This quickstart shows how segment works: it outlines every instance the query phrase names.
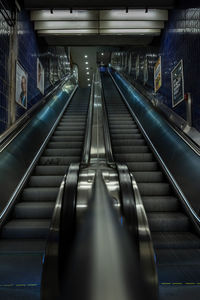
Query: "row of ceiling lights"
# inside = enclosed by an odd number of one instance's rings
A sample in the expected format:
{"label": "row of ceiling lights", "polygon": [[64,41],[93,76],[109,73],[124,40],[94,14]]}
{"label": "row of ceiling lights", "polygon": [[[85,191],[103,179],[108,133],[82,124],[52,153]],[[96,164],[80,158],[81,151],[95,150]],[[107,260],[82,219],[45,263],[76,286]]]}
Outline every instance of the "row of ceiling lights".
{"label": "row of ceiling lights", "polygon": [[[86,75],[89,76],[90,74],[88,70],[90,69],[88,68],[90,67],[86,66]],[[87,65],[90,63],[87,61],[85,61],[85,64]],[[90,81],[90,78],[88,76],[87,81],[91,82]],[[88,55],[83,56],[87,59],[88,57]],[[91,85],[89,82],[88,86],[90,87]]]}

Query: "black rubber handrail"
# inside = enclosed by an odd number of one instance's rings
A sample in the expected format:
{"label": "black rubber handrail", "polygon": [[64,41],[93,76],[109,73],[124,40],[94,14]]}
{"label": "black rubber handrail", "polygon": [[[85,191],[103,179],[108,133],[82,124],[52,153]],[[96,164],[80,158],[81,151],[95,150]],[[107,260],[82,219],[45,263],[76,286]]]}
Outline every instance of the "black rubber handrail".
{"label": "black rubber handrail", "polygon": [[154,300],[158,299],[158,278],[155,258],[152,239],[148,221],[137,183],[136,182],[133,175],[129,173],[128,167],[124,164],[116,163],[119,176],[119,180],[121,195],[122,209],[123,215],[125,219],[125,223],[130,233],[133,240],[138,242],[137,244],[139,256],[140,266],[144,281],[149,294],[151,295]]}
{"label": "black rubber handrail", "polygon": [[54,300],[59,299],[61,293],[60,288],[60,278],[62,270],[62,257],[67,255],[71,243],[73,238],[76,204],[77,186],[80,166],[79,163],[72,163],[69,167],[67,174],[64,177],[60,186],[54,210],[49,233],[47,241],[43,265],[42,275],[41,290],[41,300]]}

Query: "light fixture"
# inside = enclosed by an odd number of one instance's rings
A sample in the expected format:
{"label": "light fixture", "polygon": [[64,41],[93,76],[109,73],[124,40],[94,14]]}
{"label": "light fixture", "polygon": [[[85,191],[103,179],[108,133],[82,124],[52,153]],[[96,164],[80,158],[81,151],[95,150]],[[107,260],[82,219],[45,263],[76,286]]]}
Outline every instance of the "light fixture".
{"label": "light fixture", "polygon": [[86,67],[86,70],[89,70],[89,67]]}
{"label": "light fixture", "polygon": [[83,56],[86,58],[88,58],[88,55]]}
{"label": "light fixture", "polygon": [[89,75],[89,72],[85,73],[88,75]]}
{"label": "light fixture", "polygon": [[92,86],[90,85],[92,84],[88,84],[88,87]]}
{"label": "light fixture", "polygon": [[90,78],[87,78],[88,81],[90,81]]}
{"label": "light fixture", "polygon": [[104,54],[102,51],[101,55],[103,56]]}
{"label": "light fixture", "polygon": [[85,63],[86,64],[88,64],[87,60]]}

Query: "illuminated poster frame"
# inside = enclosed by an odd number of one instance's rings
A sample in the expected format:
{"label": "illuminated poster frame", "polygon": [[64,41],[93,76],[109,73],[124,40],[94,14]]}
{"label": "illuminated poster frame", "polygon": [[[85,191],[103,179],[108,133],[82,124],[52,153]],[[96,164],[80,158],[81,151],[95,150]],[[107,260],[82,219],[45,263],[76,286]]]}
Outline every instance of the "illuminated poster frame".
{"label": "illuminated poster frame", "polygon": [[15,99],[16,103],[23,107],[25,109],[27,109],[27,98],[28,80],[28,75],[24,68],[23,68],[19,62],[20,61],[16,61],[16,78],[15,95]]}
{"label": "illuminated poster frame", "polygon": [[154,91],[157,92],[160,88],[162,85],[162,60],[160,55],[154,67]]}
{"label": "illuminated poster frame", "polygon": [[184,100],[184,79],[183,64],[183,60],[180,60],[179,62],[171,72],[171,77],[172,95],[172,107],[174,107],[176,106]]}

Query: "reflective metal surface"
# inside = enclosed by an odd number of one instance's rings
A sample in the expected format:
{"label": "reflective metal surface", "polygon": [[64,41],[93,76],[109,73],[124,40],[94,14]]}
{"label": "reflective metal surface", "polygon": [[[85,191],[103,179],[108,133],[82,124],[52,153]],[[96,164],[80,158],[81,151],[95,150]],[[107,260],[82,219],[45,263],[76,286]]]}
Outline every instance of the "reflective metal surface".
{"label": "reflective metal surface", "polygon": [[149,105],[133,87],[119,75],[114,76],[117,80],[117,87],[121,95],[127,104],[140,129],[145,136],[152,150],[160,162],[162,167],[169,179],[173,184],[185,205],[190,212],[190,216],[199,223],[200,219],[198,215],[200,207],[199,198],[200,188],[199,184],[200,172],[200,158],[183,140],[153,108],[153,107]]}
{"label": "reflective metal surface", "polygon": [[77,85],[72,91],[66,83],[59,92],[59,94],[55,94],[53,98],[48,103],[31,121],[27,127],[7,146],[5,150],[0,153],[0,183],[1,195],[0,212],[1,210],[0,219],[1,224],[5,221],[21,190],[25,185],[30,174],[53,132],[75,92],[77,88]]}

